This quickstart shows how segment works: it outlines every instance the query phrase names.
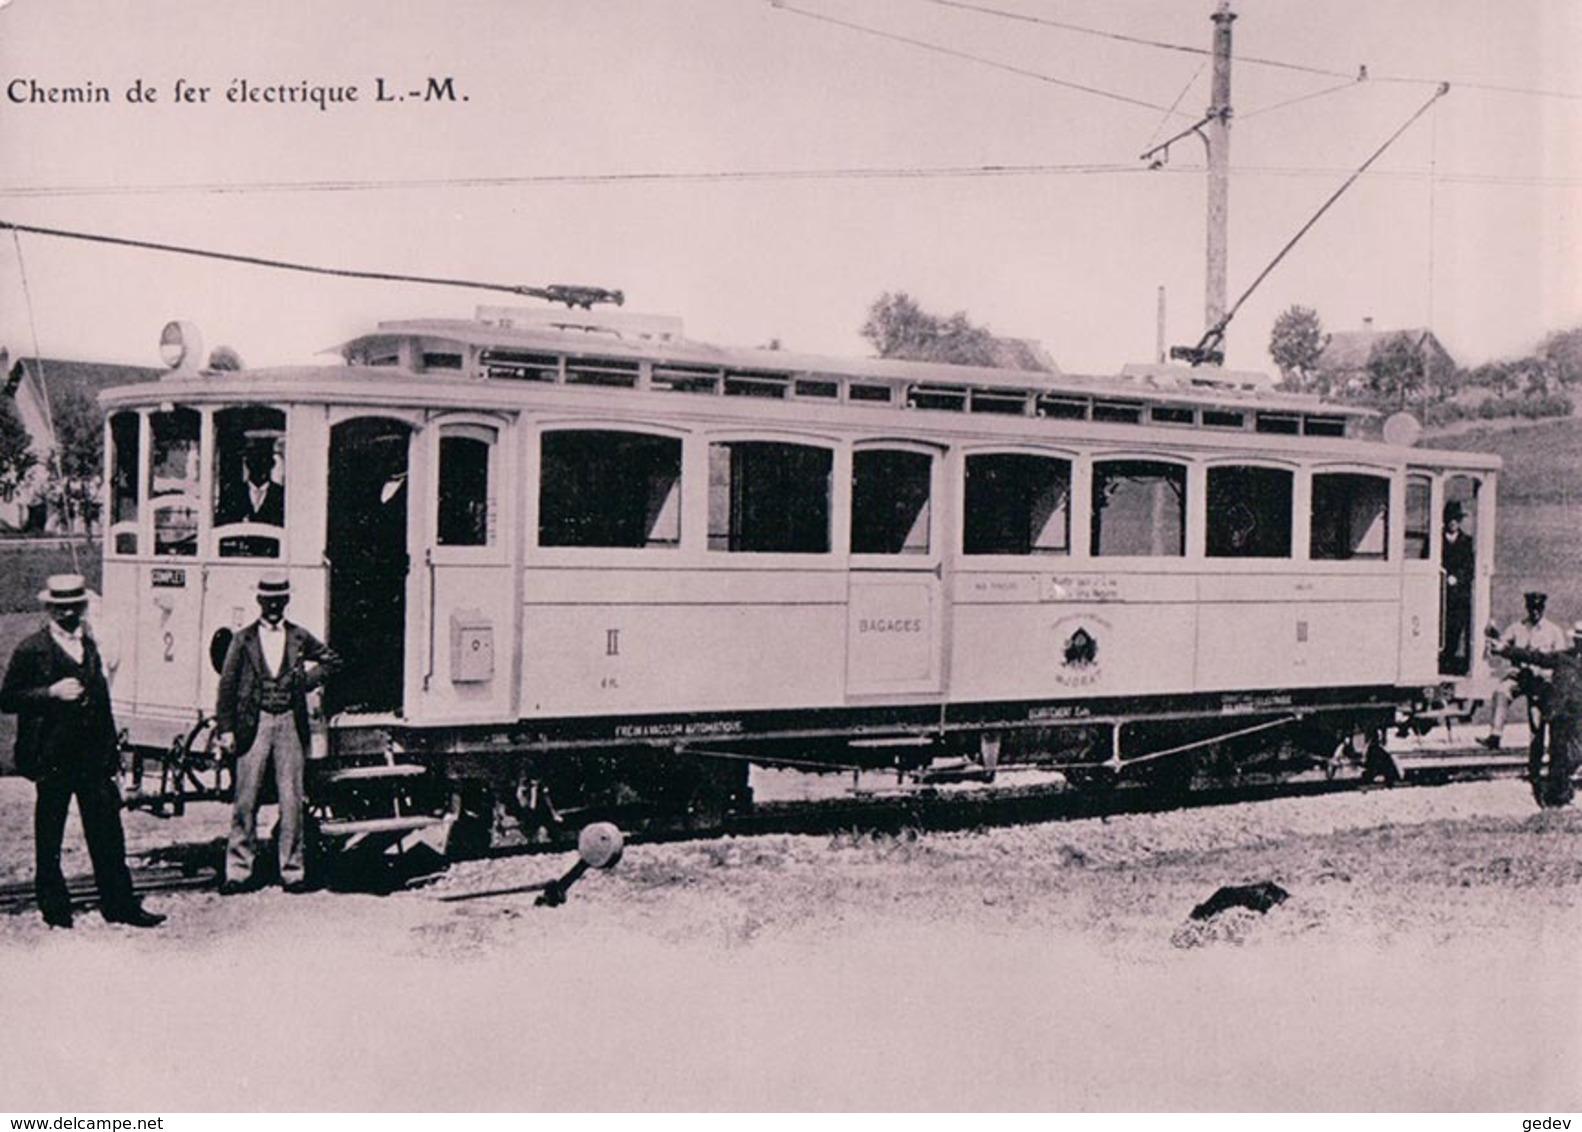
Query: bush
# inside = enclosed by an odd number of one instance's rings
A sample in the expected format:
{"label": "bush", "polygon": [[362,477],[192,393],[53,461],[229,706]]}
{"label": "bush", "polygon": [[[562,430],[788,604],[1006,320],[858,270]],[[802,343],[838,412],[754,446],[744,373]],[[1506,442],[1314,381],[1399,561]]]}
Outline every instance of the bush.
{"label": "bush", "polygon": [[1570,416],[1573,410],[1573,405],[1570,397],[1562,392],[1528,397],[1521,402],[1520,411],[1522,416],[1534,419],[1540,418]]}
{"label": "bush", "polygon": [[1478,406],[1477,414],[1481,419],[1514,418],[1537,419],[1568,416],[1572,414],[1573,404],[1569,396],[1561,393],[1492,398]]}
{"label": "bush", "polygon": [[1448,401],[1428,406],[1423,413],[1423,423],[1429,427],[1438,427],[1467,419],[1475,412],[1467,406],[1458,402]]}

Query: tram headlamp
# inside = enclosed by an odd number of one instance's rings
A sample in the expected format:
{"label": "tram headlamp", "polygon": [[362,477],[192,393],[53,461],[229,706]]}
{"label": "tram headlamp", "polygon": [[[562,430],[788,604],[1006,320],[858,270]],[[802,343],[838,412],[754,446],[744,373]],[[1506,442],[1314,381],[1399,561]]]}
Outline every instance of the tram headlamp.
{"label": "tram headlamp", "polygon": [[1401,411],[1393,414],[1383,423],[1383,439],[1389,444],[1404,447],[1413,447],[1423,432],[1421,422],[1409,412]]}
{"label": "tram headlamp", "polygon": [[162,360],[173,372],[190,373],[197,370],[203,355],[201,335],[195,324],[185,321],[170,321],[162,329],[159,348]]}

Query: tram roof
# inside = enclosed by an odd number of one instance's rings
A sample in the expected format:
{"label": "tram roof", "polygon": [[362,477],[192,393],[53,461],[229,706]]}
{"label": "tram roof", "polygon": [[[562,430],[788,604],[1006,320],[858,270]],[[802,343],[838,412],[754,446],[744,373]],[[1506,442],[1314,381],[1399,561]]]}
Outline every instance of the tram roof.
{"label": "tram roof", "polygon": [[472,351],[516,350],[586,359],[609,358],[758,374],[879,381],[926,387],[1117,397],[1143,401],[1251,407],[1357,418],[1378,415],[1370,409],[1325,402],[1315,396],[1273,390],[1266,375],[1256,372],[1162,364],[1132,364],[1113,375],[1090,375],[874,358],[848,358],[764,348],[720,346],[680,336],[679,321],[637,315],[634,332],[603,328],[610,316],[547,318],[543,312],[533,312],[545,321],[535,325],[506,325],[499,321],[431,319],[380,322],[377,331],[356,337],[335,349],[348,361],[398,349],[406,341],[436,348],[447,342]]}
{"label": "tram roof", "polygon": [[[611,334],[581,324],[585,316],[534,311],[531,326],[505,319],[389,321],[339,347],[339,362],[229,372],[172,370],[159,383],[107,391],[99,399],[108,408],[191,397],[285,396],[387,398],[416,383],[428,394],[458,396],[471,387],[470,404],[487,388],[489,401],[516,401],[513,392],[533,387],[558,400],[598,392],[614,398],[649,389],[752,395],[758,405],[800,403],[804,410],[887,408],[952,409],[980,423],[1052,418],[1056,426],[1076,426],[1115,440],[1146,435],[1183,445],[1189,432],[1218,448],[1240,435],[1253,447],[1286,444],[1296,436],[1361,456],[1422,459],[1422,451],[1357,435],[1357,418],[1379,416],[1375,411],[1270,389],[1261,375],[1163,364],[1126,366],[1119,374],[1104,377],[871,358],[853,359],[758,348],[725,347],[684,338],[678,320],[654,316],[624,317],[636,329]],[[1499,458],[1477,453],[1438,453],[1456,466],[1499,467]],[[601,312],[585,320],[590,324],[610,317]],[[724,398],[742,408],[742,396]]]}

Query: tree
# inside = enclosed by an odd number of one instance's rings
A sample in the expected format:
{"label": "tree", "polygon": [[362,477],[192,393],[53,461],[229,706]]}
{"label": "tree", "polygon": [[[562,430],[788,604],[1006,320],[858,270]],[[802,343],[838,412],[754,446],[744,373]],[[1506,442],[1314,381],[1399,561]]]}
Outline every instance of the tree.
{"label": "tree", "polygon": [[50,494],[65,527],[70,531],[80,519],[85,530],[91,531],[99,510],[98,499],[102,477],[103,447],[103,416],[93,396],[79,389],[67,389],[55,399],[52,408],[57,446],[51,471]]}
{"label": "tree", "polygon": [[0,398],[0,498],[9,503],[39,461],[32,448],[32,440],[11,398]]}
{"label": "tree", "polygon": [[1555,377],[1564,388],[1582,383],[1582,327],[1548,334],[1539,345],[1538,355],[1552,366]]}
{"label": "tree", "polygon": [[886,292],[871,305],[861,334],[872,343],[880,357],[951,364],[991,366],[997,363],[996,339],[988,329],[971,324],[963,311],[944,318],[927,313],[905,292]]}
{"label": "tree", "polygon": [[1516,389],[1517,375],[1511,363],[1503,360],[1495,360],[1480,364],[1467,374],[1464,384],[1472,386],[1489,388],[1497,397],[1507,397]]}
{"label": "tree", "polygon": [[1281,388],[1303,393],[1312,390],[1317,379],[1319,359],[1330,340],[1314,310],[1300,305],[1293,305],[1277,317],[1271,331],[1269,352],[1281,374]]}
{"label": "tree", "polygon": [[1425,373],[1422,351],[1407,333],[1396,333],[1376,342],[1371,350],[1367,366],[1370,388],[1383,405],[1405,408],[1409,400],[1423,389]]}

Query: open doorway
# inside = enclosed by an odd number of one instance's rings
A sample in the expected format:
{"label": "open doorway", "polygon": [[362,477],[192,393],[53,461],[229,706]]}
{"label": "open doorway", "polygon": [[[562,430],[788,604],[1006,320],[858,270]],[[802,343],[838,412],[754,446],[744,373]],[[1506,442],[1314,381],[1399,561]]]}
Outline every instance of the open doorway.
{"label": "open doorway", "polygon": [[327,711],[400,713],[403,707],[404,659],[409,507],[408,471],[411,427],[403,422],[382,418],[358,418],[336,425],[331,432],[326,550],[329,566],[328,642],[343,658],[343,672],[326,686]]}
{"label": "open doorway", "polygon": [[1470,672],[1474,646],[1473,631],[1478,531],[1477,527],[1479,482],[1471,476],[1453,475],[1445,480],[1440,522],[1441,634],[1439,670],[1442,675],[1466,676]]}

